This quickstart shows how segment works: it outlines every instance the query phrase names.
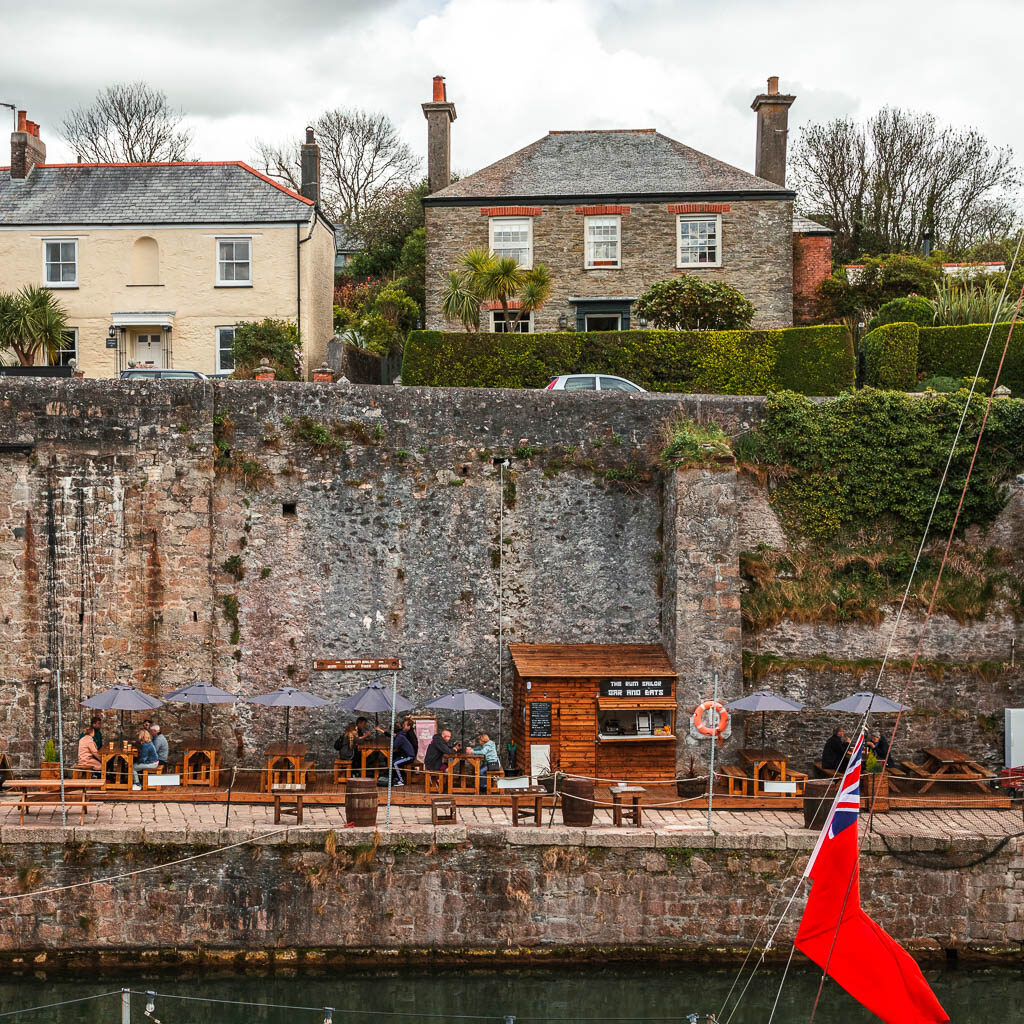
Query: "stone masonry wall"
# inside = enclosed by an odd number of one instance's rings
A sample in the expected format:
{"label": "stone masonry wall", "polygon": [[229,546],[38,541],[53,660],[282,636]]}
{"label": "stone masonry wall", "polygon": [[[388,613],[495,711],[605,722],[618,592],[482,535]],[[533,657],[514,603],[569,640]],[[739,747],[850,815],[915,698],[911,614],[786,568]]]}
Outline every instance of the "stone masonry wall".
{"label": "stone masonry wall", "polygon": [[[533,217],[533,260],[550,268],[553,284],[551,297],[535,315],[535,331],[555,331],[562,313],[575,325],[575,306],[567,301],[570,296],[640,296],[652,283],[692,273],[706,280],[722,280],[738,288],[755,307],[754,327],[785,327],[793,324],[793,269],[792,202],[782,200],[734,201],[722,215],[722,267],[697,270],[676,269],[676,214],[669,212],[667,203],[633,203],[621,218],[621,269],[584,269],[584,214],[577,214],[575,205],[540,206],[541,215]],[[426,299],[427,329],[459,329],[441,318],[440,303],[447,276],[469,249],[489,247],[489,219],[478,206],[426,207],[427,254]]]}
{"label": "stone masonry wall", "polygon": [[[568,950],[576,957],[602,950],[688,954],[704,951],[743,953],[764,941],[764,923],[780,911],[779,888],[799,875],[816,835],[800,829],[773,835],[715,836],[709,833],[615,833],[557,827],[552,830],[440,827],[431,834],[400,830],[376,836],[367,828],[336,834],[314,829],[293,830],[175,868],[6,903],[0,923],[0,949],[16,960],[40,952],[152,951],[169,957],[202,956],[197,950],[288,950],[351,951],[419,951],[433,956]],[[1020,838],[1013,839],[982,864],[962,866],[995,848],[993,838],[958,839],[953,851],[945,841],[924,836],[888,837],[889,850],[878,835],[870,837],[860,860],[863,907],[899,941],[925,956],[1019,955],[1024,934],[1024,857]],[[62,842],[51,828],[5,828],[0,853],[0,895],[5,897],[48,886],[133,872],[249,837],[233,829],[80,836]],[[800,898],[777,933],[775,949],[784,957],[800,916]]]}

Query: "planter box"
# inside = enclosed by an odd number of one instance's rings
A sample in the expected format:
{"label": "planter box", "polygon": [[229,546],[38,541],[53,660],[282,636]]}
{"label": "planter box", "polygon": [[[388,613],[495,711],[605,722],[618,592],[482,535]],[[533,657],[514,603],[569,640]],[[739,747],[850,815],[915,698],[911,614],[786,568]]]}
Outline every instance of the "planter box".
{"label": "planter box", "polygon": [[867,809],[874,805],[874,810],[878,812],[885,812],[890,809],[889,798],[889,780],[886,772],[861,774],[861,782],[862,808]]}
{"label": "planter box", "polygon": [[43,779],[60,779],[60,762],[54,762],[42,761],[40,768],[40,777]]}

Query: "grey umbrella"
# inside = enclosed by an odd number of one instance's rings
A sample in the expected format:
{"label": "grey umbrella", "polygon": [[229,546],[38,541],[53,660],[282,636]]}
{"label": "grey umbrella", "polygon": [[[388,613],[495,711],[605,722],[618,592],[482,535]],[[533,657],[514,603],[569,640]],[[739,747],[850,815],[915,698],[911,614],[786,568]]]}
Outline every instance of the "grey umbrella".
{"label": "grey umbrella", "polygon": [[726,705],[726,710],[731,711],[761,712],[761,749],[765,749],[765,714],[770,711],[795,712],[803,710],[806,706],[802,703],[774,693],[768,690],[758,690]]}
{"label": "grey umbrella", "polygon": [[394,713],[401,713],[409,710],[415,705],[406,698],[396,694],[393,709],[391,692],[380,683],[372,683],[355,694],[341,701],[340,706],[346,711],[364,714],[374,713],[375,717],[381,712]]}
{"label": "grey umbrella", "polygon": [[861,714],[865,714],[869,712],[882,713],[889,713],[912,710],[909,706],[893,701],[879,694],[868,692],[857,692],[848,697],[826,706],[824,710]]}
{"label": "grey umbrella", "polygon": [[462,713],[462,742],[465,746],[465,716],[467,711],[487,711],[502,710],[502,705],[494,700],[469,689],[462,688],[443,695],[425,704],[424,707],[458,711]]}
{"label": "grey umbrella", "polygon": [[198,682],[164,695],[164,700],[168,702],[182,702],[200,705],[200,743],[202,744],[204,736],[204,728],[205,706],[211,704],[232,703],[236,701],[238,697],[210,683]]}
{"label": "grey umbrella", "polygon": [[159,699],[149,695],[128,684],[118,684],[109,689],[85,699],[81,702],[83,706],[104,710],[111,709],[120,711],[121,740],[124,740],[124,711],[151,710],[163,706],[163,702]]}
{"label": "grey umbrella", "polygon": [[308,692],[295,688],[285,686],[269,693],[248,698],[248,702],[270,707],[285,707],[285,743],[288,744],[290,732],[290,708],[295,707],[321,707],[327,705],[330,701]]}

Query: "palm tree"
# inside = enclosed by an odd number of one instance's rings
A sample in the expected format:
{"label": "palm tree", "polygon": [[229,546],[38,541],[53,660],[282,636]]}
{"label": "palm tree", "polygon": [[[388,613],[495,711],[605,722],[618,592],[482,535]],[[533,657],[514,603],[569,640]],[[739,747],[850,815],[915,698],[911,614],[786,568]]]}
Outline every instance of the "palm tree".
{"label": "palm tree", "polygon": [[66,312],[50,291],[34,286],[25,286],[16,293],[0,293],[0,351],[11,350],[17,357],[21,365],[29,366],[34,365],[39,355],[43,354],[48,362],[52,362],[61,350],[67,323]]}
{"label": "palm tree", "polygon": [[[468,329],[479,330],[479,304],[484,301],[499,301],[504,313],[506,330],[512,330],[530,313],[540,308],[550,295],[552,284],[550,273],[545,265],[540,263],[529,270],[524,270],[513,257],[501,257],[482,249],[474,249],[467,252],[460,261],[462,270],[449,273],[448,283],[442,298],[442,311],[447,318],[461,321]],[[510,303],[517,300],[519,304],[518,314],[511,320]]]}

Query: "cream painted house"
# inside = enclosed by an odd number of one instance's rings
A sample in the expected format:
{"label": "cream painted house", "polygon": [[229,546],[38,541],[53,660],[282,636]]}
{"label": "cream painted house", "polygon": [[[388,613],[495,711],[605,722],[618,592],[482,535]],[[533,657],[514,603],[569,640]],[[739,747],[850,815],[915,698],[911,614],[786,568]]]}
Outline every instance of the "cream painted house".
{"label": "cream painted house", "polygon": [[19,112],[19,131],[12,133],[12,166],[0,169],[0,293],[35,284],[54,290],[68,314],[69,331],[61,362],[74,360],[87,377],[113,377],[133,363],[217,373],[233,369],[232,342],[235,324],[274,316],[300,325],[305,376],[325,359],[332,328],[335,239],[333,226],[318,210],[319,155],[310,131],[303,149],[303,194],[291,191],[240,162],[133,164],[45,164],[45,151],[36,126]]}

